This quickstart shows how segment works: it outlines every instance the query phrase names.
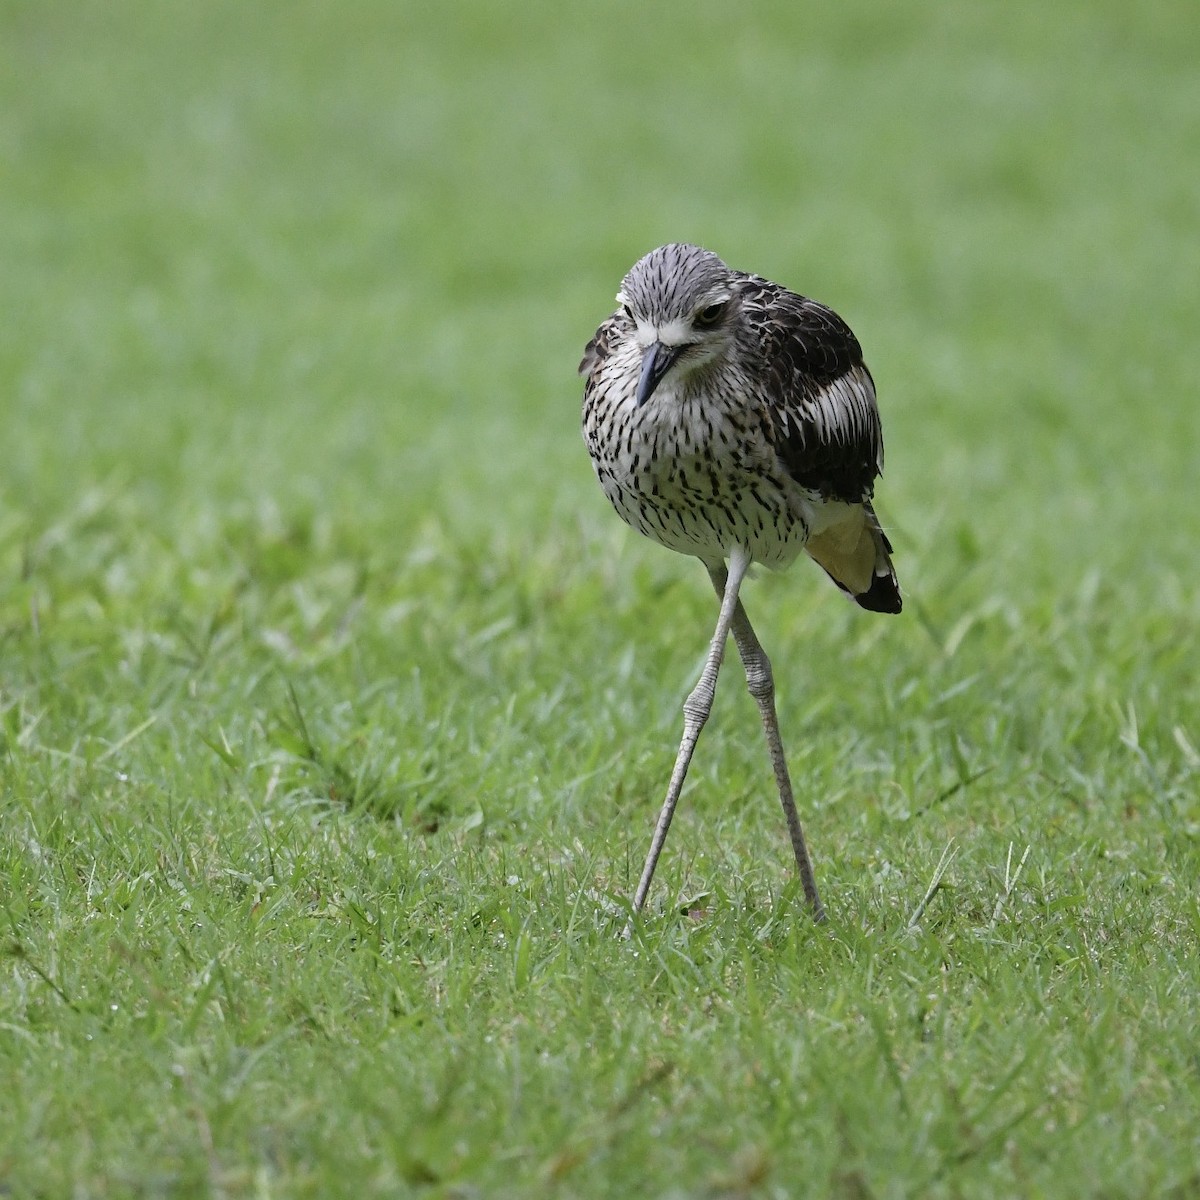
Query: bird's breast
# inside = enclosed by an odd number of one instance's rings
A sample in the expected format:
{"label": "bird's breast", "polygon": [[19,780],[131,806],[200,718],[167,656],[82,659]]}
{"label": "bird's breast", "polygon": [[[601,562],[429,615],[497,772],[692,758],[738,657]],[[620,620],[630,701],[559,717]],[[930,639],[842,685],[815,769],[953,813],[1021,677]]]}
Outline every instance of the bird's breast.
{"label": "bird's breast", "polygon": [[767,468],[769,447],[748,412],[729,409],[703,397],[669,387],[652,397],[649,403],[629,413],[629,435],[622,446],[621,463],[629,483],[639,487],[655,487],[660,490],[693,489],[702,485],[714,493],[724,490],[728,484],[748,474],[758,474]]}

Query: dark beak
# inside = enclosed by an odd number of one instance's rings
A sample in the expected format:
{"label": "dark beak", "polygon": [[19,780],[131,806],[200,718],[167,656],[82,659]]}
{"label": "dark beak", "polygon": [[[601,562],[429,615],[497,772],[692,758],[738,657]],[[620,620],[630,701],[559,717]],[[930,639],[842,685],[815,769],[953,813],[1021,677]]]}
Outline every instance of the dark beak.
{"label": "dark beak", "polygon": [[682,346],[669,346],[657,341],[649,346],[645,352],[636,394],[636,403],[639,408],[645,405],[667,372],[680,355]]}

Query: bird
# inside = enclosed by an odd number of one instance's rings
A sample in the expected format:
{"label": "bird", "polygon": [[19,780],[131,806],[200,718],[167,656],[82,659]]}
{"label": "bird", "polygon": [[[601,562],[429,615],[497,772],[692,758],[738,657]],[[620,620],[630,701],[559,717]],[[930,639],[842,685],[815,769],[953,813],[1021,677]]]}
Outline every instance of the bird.
{"label": "bird", "polygon": [[701,730],[709,717],[728,636],[732,633],[759,715],[805,898],[816,922],[826,919],[793,793],[777,716],[772,665],[747,617],[739,592],[752,564],[782,571],[804,551],[861,609],[900,614],[902,601],[889,541],[873,508],[874,484],[883,469],[884,449],[874,384],[855,334],[831,308],[763,277],[729,268],[712,250],[673,242],[650,251],[630,268],[616,295],[617,307],[587,343],[578,371],[584,379],[582,434],[600,485],[622,520],[663,547],[700,559],[721,602],[718,619],[699,680],[683,703],[683,736],[624,933],[642,912]]}

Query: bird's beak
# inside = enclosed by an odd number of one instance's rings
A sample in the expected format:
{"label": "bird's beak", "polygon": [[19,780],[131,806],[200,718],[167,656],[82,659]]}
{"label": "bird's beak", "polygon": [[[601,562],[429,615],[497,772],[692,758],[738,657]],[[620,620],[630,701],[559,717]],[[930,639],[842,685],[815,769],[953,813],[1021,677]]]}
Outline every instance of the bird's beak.
{"label": "bird's beak", "polygon": [[646,348],[636,393],[636,403],[639,408],[645,405],[667,372],[680,355],[682,346],[669,346],[657,341]]}

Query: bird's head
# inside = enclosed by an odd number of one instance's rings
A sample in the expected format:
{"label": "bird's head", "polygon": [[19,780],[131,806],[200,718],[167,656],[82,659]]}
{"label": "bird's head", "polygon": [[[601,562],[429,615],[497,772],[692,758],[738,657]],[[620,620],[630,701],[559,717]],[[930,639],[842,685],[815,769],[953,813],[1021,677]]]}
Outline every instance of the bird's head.
{"label": "bird's head", "polygon": [[693,245],[673,243],[657,248],[638,261],[627,274],[617,295],[620,310],[643,357],[636,398],[639,407],[646,403],[669,374],[686,377],[709,366],[726,354],[734,338],[740,303],[737,284],[739,278],[716,254]]}

